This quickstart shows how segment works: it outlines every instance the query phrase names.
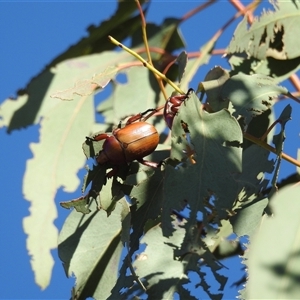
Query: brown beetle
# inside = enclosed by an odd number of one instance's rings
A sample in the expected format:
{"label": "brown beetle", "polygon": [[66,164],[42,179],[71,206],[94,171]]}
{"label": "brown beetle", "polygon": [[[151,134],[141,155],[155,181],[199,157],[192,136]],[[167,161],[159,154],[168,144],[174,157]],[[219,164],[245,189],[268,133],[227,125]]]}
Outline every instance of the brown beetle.
{"label": "brown beetle", "polygon": [[[117,128],[113,130],[112,134],[105,133],[94,136],[92,140],[95,141],[105,140],[103,144],[102,149],[99,153],[96,159],[99,164],[103,164],[109,162],[116,167],[106,175],[110,177],[115,173],[117,166],[128,163],[136,160],[144,165],[157,168],[162,164],[144,160],[143,158],[153,152],[156,148],[159,142],[159,136],[157,131],[153,125],[145,122],[146,119],[153,115],[156,111],[155,109],[150,109],[145,112],[129,118],[124,128]],[[152,111],[146,117],[142,117],[150,111]]]}
{"label": "brown beetle", "polygon": [[135,160],[145,164],[145,165],[149,165],[148,162],[144,161],[143,158],[148,155],[152,153],[156,148],[159,141],[159,137],[157,132],[154,126],[148,123],[144,122],[137,122],[126,125],[124,128],[118,128],[113,131],[111,135],[105,134],[101,134],[93,138],[97,141],[105,139],[103,146],[103,150],[99,154],[97,158],[97,163],[102,164],[108,161],[115,165],[119,165],[131,162]]}

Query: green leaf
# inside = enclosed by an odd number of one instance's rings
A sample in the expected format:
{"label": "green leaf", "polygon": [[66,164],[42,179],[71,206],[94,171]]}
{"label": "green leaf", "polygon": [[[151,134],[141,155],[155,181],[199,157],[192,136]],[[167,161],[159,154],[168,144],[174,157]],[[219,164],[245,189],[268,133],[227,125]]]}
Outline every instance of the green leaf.
{"label": "green leaf", "polygon": [[193,300],[199,300],[199,298],[191,295],[191,291],[190,291],[186,289],[182,286],[178,286],[177,291],[177,292],[180,297],[180,299]]}
{"label": "green leaf", "polygon": [[[79,184],[77,173],[84,163],[84,157],[79,146],[84,138],[90,131],[94,122],[94,106],[93,97],[83,97],[75,102],[64,102],[49,97],[53,90],[57,90],[66,85],[67,81],[79,75],[85,76],[80,62],[86,62],[83,64],[88,70],[96,57],[84,57],[72,62],[65,62],[57,66],[55,70],[55,75],[52,79],[52,84],[46,95],[42,95],[45,82],[43,77],[36,77],[30,97],[36,97],[43,100],[43,105],[34,109],[30,112],[31,104],[26,103],[14,116],[11,121],[11,127],[19,126],[26,123],[28,119],[22,117],[15,123],[16,118],[21,111],[28,110],[28,117],[32,117],[39,108],[39,119],[43,116],[40,131],[40,143],[30,145],[34,157],[28,161],[24,179],[23,193],[25,197],[31,204],[31,215],[25,218],[23,222],[24,230],[28,235],[27,248],[33,258],[31,262],[37,283],[44,288],[49,284],[53,262],[50,250],[56,248],[57,232],[53,222],[57,217],[56,205],[53,198],[58,188],[63,186],[66,191],[75,191]],[[42,234],[47,234],[47,241],[42,242],[40,238]],[[41,203],[41,195],[44,195]]]}
{"label": "green leaf", "polygon": [[244,205],[247,204],[257,198],[257,196],[262,190],[266,189],[269,182],[270,181],[265,178],[264,174],[268,173],[271,174],[274,170],[274,160],[268,158],[270,153],[269,151],[259,146],[253,144],[249,147],[243,151],[243,171],[239,179],[240,179],[244,188],[242,192],[244,194],[239,197],[239,201]]}
{"label": "green leaf", "polygon": [[74,289],[77,298],[84,299],[91,297],[98,299],[108,298],[113,287],[118,277],[118,267],[123,247],[121,241],[121,221],[125,219],[129,212],[128,206],[125,200],[121,200],[117,205],[116,209],[109,218],[104,211],[97,211],[94,202],[91,206],[92,214],[83,216],[75,211],[71,213],[64,224],[58,240],[59,245],[58,250],[59,256],[63,263],[67,276],[71,276],[74,273],[76,277],[76,285]]}
{"label": "green leaf", "polygon": [[[57,211],[54,197],[58,188],[64,186],[64,190],[70,192],[76,190],[79,184],[79,180],[76,174],[84,163],[84,157],[79,146],[82,142],[82,138],[89,130],[93,120],[86,117],[92,115],[93,109],[93,99],[90,97],[80,99],[81,101],[71,103],[58,100],[53,101],[55,105],[49,113],[46,118],[42,120],[40,131],[40,143],[32,143],[31,146],[33,157],[27,161],[26,170],[23,183],[23,190],[24,198],[30,201],[30,215],[24,218],[23,223],[24,231],[28,235],[27,242],[27,248],[30,254],[34,258],[31,261],[37,283],[44,287],[48,285],[50,279],[52,267],[52,258],[49,250],[56,248],[57,244],[57,230],[53,224],[54,221],[57,217]],[[45,234],[48,238],[44,241],[39,238]]]}
{"label": "green leaf", "polygon": [[[51,96],[68,88],[73,87],[76,82],[80,81],[91,80],[95,74],[101,74],[107,68],[114,64],[118,57],[121,61],[132,60],[132,57],[125,52],[121,55],[113,52],[104,52],[104,53],[81,57],[61,63],[54,68],[45,71],[40,75],[33,79],[28,86],[28,95],[20,97],[24,103],[21,107],[17,104],[19,98],[13,101],[7,100],[2,104],[1,109],[2,126],[8,126],[9,131],[30,125],[39,123],[44,118],[48,119],[50,115],[57,106],[62,106],[61,100],[51,98]],[[90,123],[89,126],[94,123],[94,114],[92,110],[90,114],[86,114],[86,124]],[[84,133],[83,137],[89,134],[91,129],[90,128]],[[75,96],[77,101],[84,100],[78,96]],[[77,115],[84,114],[79,108]]]}
{"label": "green leaf", "polygon": [[89,214],[90,212],[89,205],[88,196],[82,197],[84,196],[68,201],[66,201],[60,202],[60,205],[64,208],[68,209],[75,208],[77,212],[80,212],[84,214]]}
{"label": "green leaf", "polygon": [[287,122],[287,121],[291,120],[291,117],[292,109],[291,105],[287,105],[283,110],[281,114],[278,119],[281,125],[281,132],[273,136],[273,142],[275,145],[277,154],[279,155],[283,150],[283,144],[286,137],[285,136],[285,126]]}
{"label": "green leaf", "polygon": [[205,229],[206,233],[205,234],[202,238],[205,243],[208,247],[210,251],[211,252],[215,254],[215,253],[222,243],[226,240],[228,236],[232,235],[233,231],[232,227],[229,221],[227,220],[221,220],[220,224],[218,229],[216,229],[211,226],[207,226]]}
{"label": "green leaf", "polygon": [[124,183],[127,185],[132,186],[138,186],[143,182],[146,180],[148,180],[155,172],[154,168],[151,168],[144,166],[137,162],[132,162],[134,163],[131,163],[129,172],[128,173],[126,179]]}
{"label": "green leaf", "polygon": [[285,135],[285,126],[287,122],[287,121],[291,120],[291,116],[292,108],[289,104],[283,110],[281,114],[278,119],[278,120],[281,125],[281,129],[279,133],[273,136],[273,144],[274,142],[276,148],[277,160],[275,169],[271,183],[272,183],[272,187],[270,192],[269,195],[270,198],[277,192],[278,188],[277,189],[277,184],[282,158],[283,147],[286,136]]}
{"label": "green leaf", "polygon": [[[242,133],[240,127],[235,118],[233,118],[227,110],[223,110],[216,113],[210,114],[200,108],[200,101],[193,93],[190,99],[186,100],[185,105],[181,105],[178,115],[175,117],[172,130],[172,143],[171,158],[176,159],[178,164],[176,168],[167,165],[164,186],[163,229],[165,234],[170,235],[170,228],[168,229],[169,212],[173,209],[180,210],[188,204],[191,211],[190,218],[196,222],[196,217],[198,210],[206,215],[205,204],[205,200],[210,198],[213,194],[215,198],[213,206],[217,213],[217,217],[221,219],[227,215],[226,209],[231,209],[234,202],[240,189],[237,179],[242,170],[242,150],[239,145],[242,141]],[[195,153],[193,158],[196,163],[191,165],[186,154],[188,148],[192,148]],[[182,127],[182,121],[188,125],[189,134],[185,133]]]}
{"label": "green leaf", "polygon": [[241,115],[244,116],[246,124],[254,117],[261,114],[268,109],[272,107],[273,101],[278,95],[283,94],[289,94],[288,90],[284,87],[280,86],[277,86],[273,79],[267,76],[257,74],[251,75],[246,75],[242,73],[233,76],[225,82],[222,88],[221,97],[225,100],[230,100],[234,106],[235,112],[235,116]]}
{"label": "green leaf", "polygon": [[273,4],[275,11],[264,11],[260,17],[255,20],[248,30],[247,18],[246,15],[236,29],[234,36],[228,48],[228,53],[240,53],[245,51],[249,55],[261,60],[270,57],[283,60],[288,59],[292,59],[300,56],[300,40],[294,38],[300,35],[300,5],[299,1],[279,1]]}
{"label": "green leaf", "polygon": [[228,108],[229,103],[229,99],[222,99],[221,94],[221,90],[224,84],[230,77],[230,75],[228,71],[219,66],[216,66],[210,70],[206,75],[204,81],[200,83],[201,89],[202,90],[204,89],[206,93],[207,97],[206,101],[210,106],[214,112],[216,112],[222,109],[227,108]]}
{"label": "green leaf", "polygon": [[256,145],[252,145],[243,151],[243,171],[239,179],[243,187],[233,208],[234,214],[229,220],[232,225],[234,233],[238,236],[242,236],[246,235],[250,237],[252,236],[261,220],[264,210],[268,204],[268,198],[261,199],[260,192],[266,189],[269,182],[269,180],[265,179],[264,174],[266,173],[273,174],[275,161],[268,159],[269,153],[270,152]]}
{"label": "green leaf", "polygon": [[[8,99],[1,105],[0,126],[8,126],[8,131],[10,131],[38,123],[45,115],[52,106],[55,101],[46,101],[52,93],[61,90],[65,90],[67,86],[71,87],[81,79],[86,79],[91,80],[94,74],[98,74],[105,70],[106,63],[106,59],[103,61],[98,57],[99,53],[116,48],[107,38],[109,34],[120,40],[130,36],[140,25],[140,15],[132,16],[132,14],[138,9],[135,2],[126,3],[121,1],[115,14],[107,21],[102,22],[98,27],[92,26],[89,27],[89,36],[84,38],[76,44],[50,62],[46,69],[32,79],[28,84],[26,88],[19,92],[20,96],[15,100]],[[54,91],[52,82],[53,78],[57,72],[56,68],[58,64],[65,65],[61,62],[69,60],[66,65],[68,69],[64,78],[60,80],[62,84],[59,88],[56,83]],[[110,63],[108,58],[108,66],[115,65],[115,63]],[[91,73],[87,73],[87,68],[92,68]],[[98,54],[87,56],[94,53]],[[126,28],[125,32],[122,28]],[[93,58],[96,61],[92,62]]]}
{"label": "green leaf", "polygon": [[86,138],[85,142],[82,145],[83,152],[87,159],[91,158],[95,158],[95,156],[99,154],[99,152],[103,149],[103,145],[106,140],[106,138],[101,139],[97,139],[95,140],[96,137],[102,134],[106,134],[109,136],[113,133],[109,132],[106,132],[102,131],[102,132],[93,133],[93,134]]}
{"label": "green leaf", "polygon": [[278,192],[271,201],[271,207],[274,215],[269,217],[265,215],[259,229],[256,234],[251,240],[248,259],[249,281],[246,287],[247,299],[298,299],[300,292],[299,280],[300,276],[300,235],[299,231],[300,227],[300,204],[299,200],[300,186],[294,187],[290,186],[284,188]]}
{"label": "green leaf", "polygon": [[179,68],[178,69],[178,82],[180,83],[184,75],[186,66],[187,66],[188,58],[186,51],[182,51],[178,56],[176,59],[176,63],[177,63]]}
{"label": "green leaf", "polygon": [[124,197],[124,194],[122,190],[122,186],[117,180],[114,176],[112,180],[108,180],[105,187],[101,192],[100,199],[100,204],[101,208],[105,210],[109,216],[111,213],[115,208],[118,201]]}
{"label": "green leaf", "polygon": [[256,202],[254,201],[250,204],[246,205],[240,210],[237,211],[237,214],[230,218],[230,221],[233,227],[233,230],[236,235],[240,237],[243,236],[248,235],[246,236],[251,237],[255,231],[256,231],[258,226],[261,221],[264,210],[268,204],[268,198],[264,198]]}

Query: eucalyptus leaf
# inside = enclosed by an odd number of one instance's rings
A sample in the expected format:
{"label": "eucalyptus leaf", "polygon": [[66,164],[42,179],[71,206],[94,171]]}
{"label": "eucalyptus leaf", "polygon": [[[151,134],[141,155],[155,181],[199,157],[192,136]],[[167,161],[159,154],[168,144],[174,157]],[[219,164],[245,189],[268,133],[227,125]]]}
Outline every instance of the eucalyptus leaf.
{"label": "eucalyptus leaf", "polygon": [[203,82],[202,82],[198,85],[201,87],[200,90],[204,90],[207,96],[206,102],[208,103],[214,112],[216,112],[222,109],[227,108],[228,108],[229,103],[229,99],[222,99],[221,95],[221,91],[222,87],[226,81],[230,78],[230,75],[228,71],[219,66],[216,66],[210,70],[206,75]]}
{"label": "eucalyptus leaf", "polygon": [[124,210],[129,211],[125,203],[119,203],[116,209],[108,219],[106,212],[96,210],[95,204],[90,205],[93,213],[86,215],[79,214],[75,211],[71,212],[60,233],[58,243],[58,253],[63,262],[66,273],[69,277],[74,273],[77,279],[75,289],[75,293],[82,298],[93,297],[97,299],[106,298],[110,295],[110,291],[113,287],[118,276],[118,264],[121,257],[122,245],[120,238],[121,228],[121,223],[124,218]]}
{"label": "eucalyptus leaf", "polygon": [[88,214],[90,213],[89,204],[88,206],[89,201],[88,200],[88,196],[82,197],[84,196],[68,201],[66,201],[60,202],[60,205],[64,208],[68,209],[75,208],[77,212],[80,212],[84,214]]}
{"label": "eucalyptus leaf", "polygon": [[188,61],[188,59],[186,51],[182,51],[176,59],[176,61],[179,67],[178,74],[178,79],[179,85],[184,75],[186,66]]}
{"label": "eucalyptus leaf", "polygon": [[273,79],[267,76],[258,74],[250,75],[240,73],[233,76],[225,82],[222,88],[221,95],[222,99],[231,101],[235,110],[234,116],[242,115],[245,119],[246,124],[248,124],[252,118],[263,113],[265,111],[272,107],[274,103],[274,99],[281,94],[288,94],[288,91],[285,87],[279,86],[275,83]]}
{"label": "eucalyptus leaf", "polygon": [[277,59],[292,59],[300,56],[300,40],[294,37],[300,35],[300,10],[299,1],[279,1],[273,4],[274,11],[269,10],[263,12],[260,18],[255,19],[252,25],[248,28],[247,19],[246,15],[241,23],[240,23],[235,31],[234,36],[228,48],[228,53],[235,53],[246,52],[250,55],[260,60],[270,57]]}
{"label": "eucalyptus leaf", "polygon": [[[169,234],[168,223],[169,218],[167,214],[173,209],[181,211],[183,202],[190,207],[191,213],[190,218],[196,221],[196,216],[198,211],[205,213],[205,200],[214,194],[215,200],[213,206],[217,213],[217,217],[221,219],[226,216],[226,209],[230,209],[240,190],[239,184],[237,179],[242,170],[242,151],[240,144],[242,141],[242,133],[240,127],[237,122],[226,109],[216,113],[210,114],[200,108],[200,102],[194,93],[192,96],[180,107],[178,115],[174,119],[172,134],[172,143],[171,158],[179,162],[176,168],[167,165],[166,171],[164,195],[163,222],[163,230],[166,230],[165,234]],[[193,157],[194,163],[190,163],[188,157],[186,156],[187,146],[195,153]],[[189,134],[185,133],[182,127],[182,121],[188,125]],[[184,136],[190,136],[190,143]],[[181,187],[186,185],[186,189]]]}
{"label": "eucalyptus leaf", "polygon": [[300,292],[300,287],[298,283],[300,277],[299,226],[300,203],[299,201],[300,187],[294,187],[290,186],[282,189],[278,193],[271,201],[271,207],[274,215],[264,217],[256,234],[251,240],[248,262],[249,277],[249,281],[246,287],[246,291],[247,299],[253,299],[257,298],[264,299],[298,299]]}

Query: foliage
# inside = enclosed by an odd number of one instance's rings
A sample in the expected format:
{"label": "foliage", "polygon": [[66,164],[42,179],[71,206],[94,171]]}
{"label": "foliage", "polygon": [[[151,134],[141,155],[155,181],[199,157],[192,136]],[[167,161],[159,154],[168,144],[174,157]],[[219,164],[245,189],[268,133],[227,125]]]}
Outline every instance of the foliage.
{"label": "foliage", "polygon": [[[172,299],[175,292],[183,299],[195,299],[195,295],[187,286],[191,281],[191,273],[196,274],[199,281],[191,289],[199,292],[200,288],[212,299],[221,299],[227,279],[222,273],[222,259],[240,255],[249,270],[249,282],[239,296],[247,298],[288,298],[300,295],[296,283],[298,276],[299,244],[297,215],[300,209],[297,204],[298,188],[287,187],[282,191],[277,191],[277,181],[282,157],[299,167],[299,162],[284,153],[285,125],[291,118],[291,106],[287,105],[278,119],[272,121],[275,102],[281,95],[299,101],[287,88],[278,84],[299,69],[299,42],[294,42],[300,31],[300,2],[278,3],[273,11],[265,12],[249,26],[246,16],[238,26],[226,52],[232,70],[226,70],[220,66],[213,67],[198,84],[198,91],[190,93],[175,116],[171,130],[167,130],[162,111],[166,98],[177,92],[187,91],[199,68],[210,60],[215,50],[216,35],[196,55],[185,53],[174,55],[185,46],[178,28],[184,19],[166,19],[161,25],[147,24],[147,38],[143,22],[140,31],[140,16],[144,16],[136,3],[125,4],[121,1],[114,17],[90,30],[90,35],[52,61],[46,69],[29,83],[26,93],[13,102],[8,100],[1,106],[1,124],[11,130],[40,122],[40,143],[31,145],[34,157],[28,161],[23,190],[26,198],[31,201],[31,215],[24,219],[24,232],[28,234],[27,247],[34,258],[31,263],[39,285],[44,288],[49,284],[53,262],[49,251],[57,246],[67,276],[76,275],[76,283],[72,295],[75,300],[90,297],[97,299],[130,299],[137,296],[152,299]],[[116,167],[112,160],[97,165],[96,160],[106,140],[95,140],[97,134],[112,133],[116,125],[126,128],[124,119],[150,108],[161,108],[147,122],[153,124],[160,135],[160,142],[157,148],[147,159],[156,162],[165,161],[161,168],[150,168],[135,161]],[[75,190],[79,183],[76,174],[84,162],[82,150],[93,166],[87,170],[82,187],[83,195],[77,199],[61,202],[63,208],[73,208],[59,235],[53,223],[57,213],[53,199],[57,189],[64,185],[66,191]],[[120,40],[132,37],[132,51],[114,51],[112,44],[107,39],[108,34]],[[94,96],[110,85],[112,93],[94,109]],[[106,119],[101,125],[94,120],[95,110]],[[215,276],[213,282],[208,282],[204,266]],[[243,246],[239,239],[247,235],[250,243]],[[45,234],[49,239],[41,245],[40,236]],[[275,135],[272,130],[277,123],[281,131]],[[212,283],[219,286],[216,293],[211,288]],[[126,77],[126,83],[120,82],[120,74]],[[144,4],[144,12],[150,9],[149,4]],[[253,3],[249,8],[250,13],[256,7]],[[268,249],[277,250],[270,256]],[[152,57],[146,54],[150,47]],[[282,63],[288,64],[286,68],[281,68]],[[114,173],[108,173],[113,167]],[[260,230],[255,233],[260,223]]]}

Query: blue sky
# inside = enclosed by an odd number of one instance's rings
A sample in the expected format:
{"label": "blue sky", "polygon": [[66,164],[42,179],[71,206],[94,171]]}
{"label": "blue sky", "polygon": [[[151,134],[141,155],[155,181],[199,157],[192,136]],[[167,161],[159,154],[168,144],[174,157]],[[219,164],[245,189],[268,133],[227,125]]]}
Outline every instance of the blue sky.
{"label": "blue sky", "polygon": [[[15,96],[18,89],[25,87],[31,78],[39,73],[51,60],[87,34],[86,29],[91,24],[97,25],[102,21],[110,17],[116,8],[116,1],[82,2],[78,1],[26,2],[1,2],[0,19],[0,35],[1,39],[0,56],[0,69],[2,73],[0,84],[0,101]],[[1,286],[0,299],[68,299],[75,280],[66,278],[55,249],[52,253],[56,261],[50,286],[42,292],[34,282],[34,275],[31,269],[28,254],[26,248],[26,238],[22,228],[22,218],[28,214],[28,203],[22,196],[22,181],[26,165],[26,159],[33,157],[29,148],[29,143],[38,141],[38,125],[15,131],[7,135],[5,129],[0,129],[1,141],[1,165],[2,209],[0,221],[1,234],[0,277]],[[202,44],[210,39],[220,25],[225,23],[236,11],[227,1],[223,1],[182,24],[181,29],[188,45],[187,51],[197,51]],[[146,20],[159,23],[167,16],[179,17],[198,5],[200,1],[153,1]],[[228,29],[218,44],[217,48],[224,48],[229,42],[237,22]],[[55,223],[60,229],[69,212],[58,206],[58,218]],[[76,193],[67,195],[60,190],[56,197],[56,204],[61,200],[74,198],[81,194],[79,188]],[[221,59],[217,58],[202,70],[197,81],[201,81],[208,70],[216,64],[220,64]],[[281,177],[289,173],[295,173],[295,167],[285,163]],[[290,130],[291,139],[298,143],[298,131]],[[296,153],[291,152],[287,149],[288,153],[295,158]],[[227,297],[233,297],[232,291],[228,291]],[[223,60],[222,66],[228,67],[227,62]],[[81,171],[78,176],[83,177],[85,171]],[[295,104],[290,102],[295,110]],[[194,82],[194,89],[198,82]],[[235,268],[236,273],[240,268]]]}

